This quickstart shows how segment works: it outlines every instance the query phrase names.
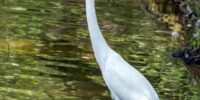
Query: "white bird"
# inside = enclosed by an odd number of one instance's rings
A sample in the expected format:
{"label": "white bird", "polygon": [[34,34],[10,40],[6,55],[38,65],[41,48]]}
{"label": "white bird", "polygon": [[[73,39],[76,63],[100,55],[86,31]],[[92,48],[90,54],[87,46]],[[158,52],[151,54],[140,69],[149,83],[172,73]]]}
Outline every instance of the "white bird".
{"label": "white bird", "polygon": [[159,100],[158,96],[154,89],[147,79],[137,70],[129,64],[117,53],[110,48],[103,37],[103,36],[99,28],[96,16],[95,7],[95,3],[94,5],[95,0],[86,0],[86,5],[87,19],[89,31],[90,36],[95,57],[100,67],[104,80],[110,91],[112,99],[117,100]]}

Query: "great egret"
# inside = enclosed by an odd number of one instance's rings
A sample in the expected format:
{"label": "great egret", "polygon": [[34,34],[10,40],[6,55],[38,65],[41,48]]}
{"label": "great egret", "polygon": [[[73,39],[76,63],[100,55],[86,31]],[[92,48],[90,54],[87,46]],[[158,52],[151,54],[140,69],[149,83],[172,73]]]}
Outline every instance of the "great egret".
{"label": "great egret", "polygon": [[94,5],[95,0],[86,0],[86,5],[87,19],[90,37],[91,39],[92,45],[94,52],[94,54],[99,65],[104,79],[106,84],[110,90],[112,99],[117,100],[159,100],[159,99],[154,89],[145,77],[138,71],[133,67],[126,62],[122,57],[110,48],[103,37],[103,36],[99,28],[96,16],[95,7],[95,3]]}

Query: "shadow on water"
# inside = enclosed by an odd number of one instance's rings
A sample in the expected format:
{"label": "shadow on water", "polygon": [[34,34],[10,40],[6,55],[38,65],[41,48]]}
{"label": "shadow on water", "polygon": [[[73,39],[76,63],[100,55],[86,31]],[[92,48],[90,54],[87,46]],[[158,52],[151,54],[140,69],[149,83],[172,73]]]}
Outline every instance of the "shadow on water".
{"label": "shadow on water", "polygon": [[[5,100],[10,100],[14,99],[23,100],[92,100],[110,100],[109,92],[102,78],[99,68],[94,59],[86,24],[84,0],[69,0],[45,1],[37,0],[33,1],[15,0],[1,0],[0,7],[0,66],[0,99]],[[110,46],[124,57],[129,63],[133,65],[147,77],[155,88],[162,100],[192,100],[199,100],[199,84],[189,80],[187,70],[182,63],[171,58],[171,53],[175,47],[172,47],[178,45],[177,41],[170,36],[170,32],[161,30],[156,24],[151,22],[140,9],[134,0],[129,0],[125,1],[121,0],[105,1],[97,0],[97,12],[99,23],[104,35]]]}

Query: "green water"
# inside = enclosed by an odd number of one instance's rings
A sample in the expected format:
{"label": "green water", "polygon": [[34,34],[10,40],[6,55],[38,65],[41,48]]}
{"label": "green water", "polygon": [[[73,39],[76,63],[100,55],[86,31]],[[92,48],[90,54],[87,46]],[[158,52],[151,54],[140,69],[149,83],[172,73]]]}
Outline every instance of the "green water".
{"label": "green water", "polygon": [[[99,67],[96,63],[94,58],[88,33],[85,12],[85,7],[84,0],[0,0],[0,100],[110,100],[109,92],[101,76],[101,73]],[[170,31],[163,31],[155,22],[150,20],[138,6],[135,0],[97,0],[97,13],[100,26],[103,33],[110,46],[128,61],[132,65],[147,77],[156,90],[161,100],[200,100],[200,84],[190,76],[191,74],[181,61],[172,58],[171,53],[179,47],[181,43],[178,39],[172,38],[170,35]]]}

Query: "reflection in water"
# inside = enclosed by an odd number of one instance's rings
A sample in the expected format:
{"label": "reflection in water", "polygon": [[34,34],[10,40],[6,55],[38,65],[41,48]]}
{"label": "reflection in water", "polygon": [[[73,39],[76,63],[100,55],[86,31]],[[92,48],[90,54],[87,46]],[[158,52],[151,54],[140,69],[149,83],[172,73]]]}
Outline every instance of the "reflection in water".
{"label": "reflection in water", "polygon": [[[0,17],[0,34],[0,65],[0,99],[5,100],[15,99],[24,100],[38,99],[43,100],[78,100],[110,100],[108,89],[103,82],[99,68],[94,59],[88,34],[86,24],[84,2],[83,0],[73,1],[59,0],[50,2],[38,0],[32,1],[10,0],[3,0],[0,7],[1,12]],[[97,0],[97,13],[100,25],[105,37],[109,43],[110,46],[124,57],[129,63],[133,65],[146,76],[156,89],[161,99],[166,100],[183,100],[199,100],[199,83],[196,81],[192,81],[186,69],[182,63],[174,59],[170,56],[175,47],[179,44],[175,39],[171,38],[169,32],[163,31],[157,26],[149,20],[136,4],[134,0],[105,1]]]}

